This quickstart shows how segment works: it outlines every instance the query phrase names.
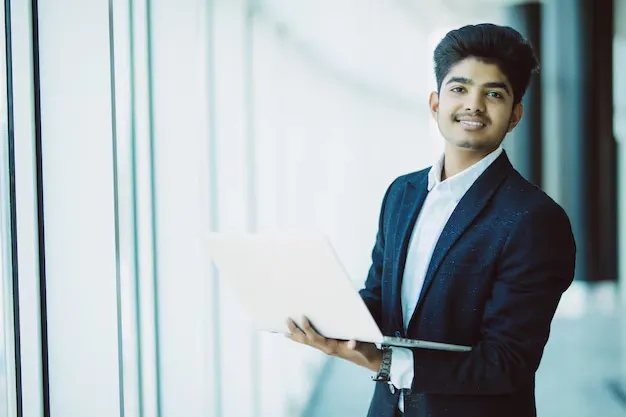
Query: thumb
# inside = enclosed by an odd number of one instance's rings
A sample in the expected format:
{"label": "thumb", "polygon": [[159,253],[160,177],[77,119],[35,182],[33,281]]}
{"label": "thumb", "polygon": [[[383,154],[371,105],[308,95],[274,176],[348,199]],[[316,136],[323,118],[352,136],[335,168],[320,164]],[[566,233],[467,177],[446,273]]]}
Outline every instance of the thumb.
{"label": "thumb", "polygon": [[347,345],[348,349],[353,350],[355,350],[357,346],[357,341],[353,340],[351,340],[347,342]]}

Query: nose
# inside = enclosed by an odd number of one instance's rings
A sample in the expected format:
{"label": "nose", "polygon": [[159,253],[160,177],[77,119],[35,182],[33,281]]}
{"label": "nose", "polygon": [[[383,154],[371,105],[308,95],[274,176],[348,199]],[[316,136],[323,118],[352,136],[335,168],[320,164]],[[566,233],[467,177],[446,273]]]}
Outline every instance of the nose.
{"label": "nose", "polygon": [[485,112],[485,104],[484,95],[479,92],[473,92],[466,95],[465,110],[469,113],[478,113]]}

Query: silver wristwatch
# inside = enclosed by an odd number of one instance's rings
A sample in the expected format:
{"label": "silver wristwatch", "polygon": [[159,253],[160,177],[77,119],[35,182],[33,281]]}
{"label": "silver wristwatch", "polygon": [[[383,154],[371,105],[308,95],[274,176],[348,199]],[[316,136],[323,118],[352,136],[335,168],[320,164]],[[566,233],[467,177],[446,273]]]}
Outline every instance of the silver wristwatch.
{"label": "silver wristwatch", "polygon": [[376,382],[390,382],[390,375],[392,356],[392,349],[388,346],[382,346],[382,361],[381,366],[376,376],[372,377],[372,380]]}

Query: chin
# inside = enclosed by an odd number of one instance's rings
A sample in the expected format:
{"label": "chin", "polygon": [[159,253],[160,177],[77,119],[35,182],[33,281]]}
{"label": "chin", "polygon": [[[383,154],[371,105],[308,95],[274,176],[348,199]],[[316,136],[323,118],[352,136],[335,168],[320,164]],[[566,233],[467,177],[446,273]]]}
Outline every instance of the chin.
{"label": "chin", "polygon": [[459,140],[451,142],[458,148],[463,149],[468,151],[481,152],[489,152],[495,149],[498,146],[494,146],[494,144],[489,142],[481,142],[474,140]]}

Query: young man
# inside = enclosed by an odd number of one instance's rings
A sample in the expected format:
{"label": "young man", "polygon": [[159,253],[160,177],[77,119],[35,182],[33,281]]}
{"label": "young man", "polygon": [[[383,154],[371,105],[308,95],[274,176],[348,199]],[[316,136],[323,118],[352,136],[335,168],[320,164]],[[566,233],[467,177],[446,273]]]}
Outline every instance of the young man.
{"label": "young man", "polygon": [[517,31],[507,27],[484,24],[452,30],[438,45],[434,55],[437,90],[430,95],[430,107],[445,141],[445,154],[431,168],[397,178],[385,193],[379,220],[379,229],[372,255],[372,263],[361,297],[386,335],[472,346],[471,352],[450,352],[424,349],[378,348],[371,344],[324,339],[305,319],[302,330],[289,320],[292,339],[353,362],[377,373],[377,384],[368,416],[387,417],[402,415],[409,417],[536,417],[534,390],[536,373],[559,300],[574,278],[576,247],[566,212],[543,192],[529,183],[512,167],[500,143],[519,122],[523,114],[522,98],[538,62],[530,45]]}

